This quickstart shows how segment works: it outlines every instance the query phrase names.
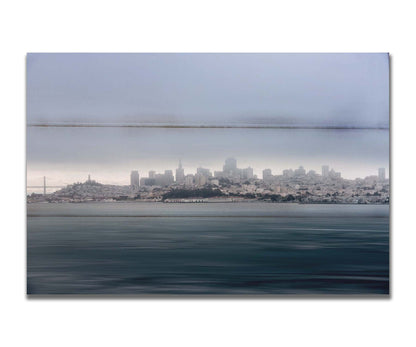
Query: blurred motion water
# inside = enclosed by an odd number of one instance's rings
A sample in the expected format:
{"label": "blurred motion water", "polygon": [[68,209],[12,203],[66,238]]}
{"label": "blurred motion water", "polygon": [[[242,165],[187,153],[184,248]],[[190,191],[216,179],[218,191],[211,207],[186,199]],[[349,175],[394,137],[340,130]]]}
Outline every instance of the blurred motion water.
{"label": "blurred motion water", "polygon": [[27,205],[27,278],[28,294],[326,294],[389,294],[389,205],[313,205],[253,203],[171,204],[138,202],[131,203],[31,204]]}

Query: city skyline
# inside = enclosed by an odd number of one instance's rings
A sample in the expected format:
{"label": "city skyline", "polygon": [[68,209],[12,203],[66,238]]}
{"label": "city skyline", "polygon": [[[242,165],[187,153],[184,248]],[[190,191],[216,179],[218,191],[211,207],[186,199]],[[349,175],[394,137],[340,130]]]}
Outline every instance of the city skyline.
{"label": "city skyline", "polygon": [[[28,203],[45,202],[130,201],[178,203],[193,202],[221,202],[254,201],[316,203],[349,204],[384,204],[389,203],[390,183],[385,174],[385,168],[378,168],[377,174],[353,180],[342,178],[342,173],[327,165],[321,165],[321,171],[308,170],[301,166],[295,169],[289,168],[280,173],[274,172],[269,168],[263,169],[260,177],[255,176],[252,166],[244,167],[239,166],[236,158],[228,157],[223,162],[222,169],[216,171],[206,167],[198,167],[194,173],[185,173],[181,158],[175,170],[167,169],[158,172],[153,170],[140,174],[138,170],[131,170],[129,185],[111,184],[106,184],[95,179],[89,173],[86,181],[80,180],[61,187],[48,185],[44,176],[43,193],[32,194],[28,191]],[[58,188],[56,192],[51,192],[50,188]],[[29,186],[28,188],[43,188]]]}
{"label": "city skyline", "polygon": [[[186,169],[181,158],[179,160],[176,168],[171,168],[171,167],[160,170],[155,170],[133,169],[129,171],[121,181],[112,181],[110,182],[100,179],[100,175],[88,172],[87,175],[89,181],[91,175],[95,181],[105,184],[126,185],[131,185],[132,180],[131,176],[134,172],[135,178],[139,183],[142,178],[154,178],[152,175],[166,174],[168,170],[173,178],[173,183],[184,183],[186,176],[194,176],[198,173],[199,169],[209,170],[211,178],[218,178],[215,174],[220,171],[223,167],[216,170],[209,167],[200,166]],[[264,179],[264,172],[269,170],[271,175],[276,176],[283,176],[287,170],[295,171],[301,168],[305,170],[305,174],[313,172],[319,176],[324,176],[324,168],[327,168],[328,173],[332,171],[340,175],[340,178],[351,180],[358,179],[363,179],[372,176],[384,177],[384,179],[389,179],[388,168],[377,168],[367,175],[364,176],[351,178],[343,176],[342,170],[338,170],[330,165],[327,164],[321,165],[319,170],[305,167],[302,165],[292,168],[288,167],[279,171],[275,171],[269,167],[262,169],[257,169],[249,165],[247,168],[238,168],[241,169],[245,169],[250,168],[252,171],[253,178]],[[52,183],[48,183],[47,186],[60,183],[63,185],[69,185],[78,182],[85,182],[85,177],[81,177],[72,181],[58,182],[52,177],[48,177],[48,181],[52,181]],[[27,186],[35,185],[40,186],[46,176],[42,176],[31,180],[35,183],[28,183]],[[178,181],[178,169],[183,170],[183,181]],[[143,186],[140,183],[136,186]],[[234,159],[236,158],[228,157]]]}
{"label": "city skyline", "polygon": [[[302,164],[295,168],[287,168],[282,170],[282,172],[274,172],[271,168],[257,169],[256,172],[261,172],[262,176],[255,173],[255,168],[250,166],[243,168],[238,167],[236,158],[228,157],[225,162],[221,170],[214,170],[208,167],[200,166],[193,170],[185,172],[182,163],[182,159],[179,160],[176,170],[173,170],[168,168],[159,172],[153,169],[148,171],[146,177],[146,172],[143,170],[132,170],[130,175],[135,175],[136,180],[140,174],[140,178],[154,178],[155,175],[160,174],[167,174],[173,176],[175,182],[183,183],[186,176],[192,175],[196,175],[200,173],[205,174],[210,177],[215,178],[228,177],[222,173],[227,170],[225,166],[230,165],[227,161],[234,161],[234,169],[241,170],[242,174],[241,179],[248,178],[264,179],[266,171],[270,176],[283,176],[289,172],[286,171],[295,172],[298,170],[304,170],[304,175],[309,174],[316,174],[325,177],[329,176],[331,174],[335,174],[340,178],[344,178],[341,171],[337,171],[331,166],[326,164],[321,166],[321,171],[304,168]],[[382,167],[383,168],[378,168],[376,172],[362,177],[356,177],[353,179],[362,179],[371,176],[377,176],[382,180],[390,178],[386,174],[386,168]],[[244,178],[244,170],[251,170],[250,176]],[[345,179],[351,179],[350,177]]]}

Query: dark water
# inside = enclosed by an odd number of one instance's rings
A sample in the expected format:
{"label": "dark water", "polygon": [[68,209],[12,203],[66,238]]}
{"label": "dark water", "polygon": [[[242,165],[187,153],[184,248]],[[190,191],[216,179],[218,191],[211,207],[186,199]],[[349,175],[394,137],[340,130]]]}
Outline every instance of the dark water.
{"label": "dark water", "polygon": [[28,294],[327,294],[389,294],[389,207],[362,205],[308,205],[253,203],[197,204],[127,203],[86,203],[82,204],[28,204]]}

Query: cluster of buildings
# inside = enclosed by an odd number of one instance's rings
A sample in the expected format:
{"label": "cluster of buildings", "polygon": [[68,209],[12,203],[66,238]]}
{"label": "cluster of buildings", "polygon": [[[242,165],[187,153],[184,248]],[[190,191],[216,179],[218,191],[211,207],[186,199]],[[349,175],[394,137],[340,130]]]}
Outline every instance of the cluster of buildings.
{"label": "cluster of buildings", "polygon": [[[130,180],[130,184],[133,188],[157,186],[161,187],[174,185],[197,186],[214,185],[218,186],[223,179],[235,183],[259,179],[253,172],[253,168],[249,167],[245,168],[238,168],[236,158],[226,158],[222,171],[216,171],[212,174],[210,169],[199,167],[195,174],[189,174],[185,175],[181,161],[180,161],[174,177],[172,170],[165,170],[164,173],[157,173],[154,171],[149,171],[148,176],[140,178],[138,170],[131,171]],[[331,168],[327,165],[323,165],[322,170],[320,174],[313,170],[306,171],[302,165],[297,169],[284,169],[281,175],[273,175],[271,169],[264,169],[262,172],[262,181],[267,184],[279,183],[283,181],[295,181],[300,179],[304,182],[310,182],[318,179],[321,181],[342,179],[340,173]],[[380,168],[378,172],[378,180],[382,181],[386,181],[385,168]]]}
{"label": "cluster of buildings", "polygon": [[165,186],[174,184],[178,185],[193,186],[193,185],[202,186],[209,184],[218,186],[221,178],[225,178],[233,181],[246,180],[256,178],[251,167],[241,169],[237,167],[237,161],[233,158],[227,158],[222,171],[216,171],[212,174],[211,170],[207,168],[199,167],[195,174],[189,174],[185,175],[181,161],[180,161],[174,178],[172,170],[165,170],[164,173],[157,173],[154,171],[149,171],[148,176],[140,178],[137,170],[132,171],[130,177],[130,185],[135,188],[146,186]]}
{"label": "cluster of buildings", "polygon": [[198,189],[202,187],[219,188],[224,196],[264,200],[292,196],[295,200],[306,203],[387,203],[389,199],[389,185],[384,168],[378,169],[378,175],[371,176],[361,179],[350,180],[342,178],[341,173],[336,171],[327,165],[323,165],[320,174],[313,170],[306,171],[303,165],[296,169],[288,169],[277,175],[273,173],[271,169],[264,169],[260,179],[253,172],[253,167],[238,168],[236,158],[227,158],[223,166],[223,170],[212,173],[208,168],[197,167],[196,174],[186,174],[180,161],[174,178],[171,170],[166,170],[164,174],[157,174],[153,171],[149,171],[149,177],[139,179],[138,171],[131,171],[131,187],[145,198],[156,199],[163,199],[163,194],[174,189]]}
{"label": "cluster of buildings", "polygon": [[132,191],[131,186],[102,184],[90,179],[90,176],[87,181],[74,183],[51,194],[33,194],[28,196],[28,203],[37,202],[76,202],[99,201],[110,201],[127,199],[131,195]]}
{"label": "cluster of buildings", "polygon": [[390,188],[384,167],[380,168],[377,175],[351,180],[342,178],[340,173],[326,165],[322,166],[322,170],[320,174],[312,170],[307,171],[301,166],[295,170],[291,169],[283,170],[282,174],[277,175],[273,174],[271,169],[264,169],[261,178],[254,175],[252,167],[238,168],[236,158],[227,158],[224,163],[222,171],[216,171],[212,173],[210,169],[198,167],[195,174],[186,174],[180,161],[174,176],[172,170],[165,170],[162,174],[150,170],[147,177],[141,177],[137,170],[130,172],[130,185],[106,185],[95,182],[89,178],[86,182],[72,184],[52,194],[37,194],[28,196],[28,202],[46,201],[53,202],[75,202],[95,200],[124,200],[165,201],[164,196],[169,196],[174,190],[180,190],[183,197],[183,191],[193,192],[192,197],[201,200],[194,194],[211,189],[220,193],[221,199],[229,198],[235,201],[258,200],[283,202],[294,201],[305,203],[369,203],[376,204],[389,203]]}

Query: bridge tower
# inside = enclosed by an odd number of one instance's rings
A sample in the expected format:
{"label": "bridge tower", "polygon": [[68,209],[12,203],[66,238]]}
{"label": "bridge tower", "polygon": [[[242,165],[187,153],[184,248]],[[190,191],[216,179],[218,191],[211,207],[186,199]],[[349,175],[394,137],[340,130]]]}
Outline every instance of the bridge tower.
{"label": "bridge tower", "polygon": [[44,196],[46,196],[46,176],[44,176],[44,188],[43,186],[44,190],[44,194],[43,192]]}

